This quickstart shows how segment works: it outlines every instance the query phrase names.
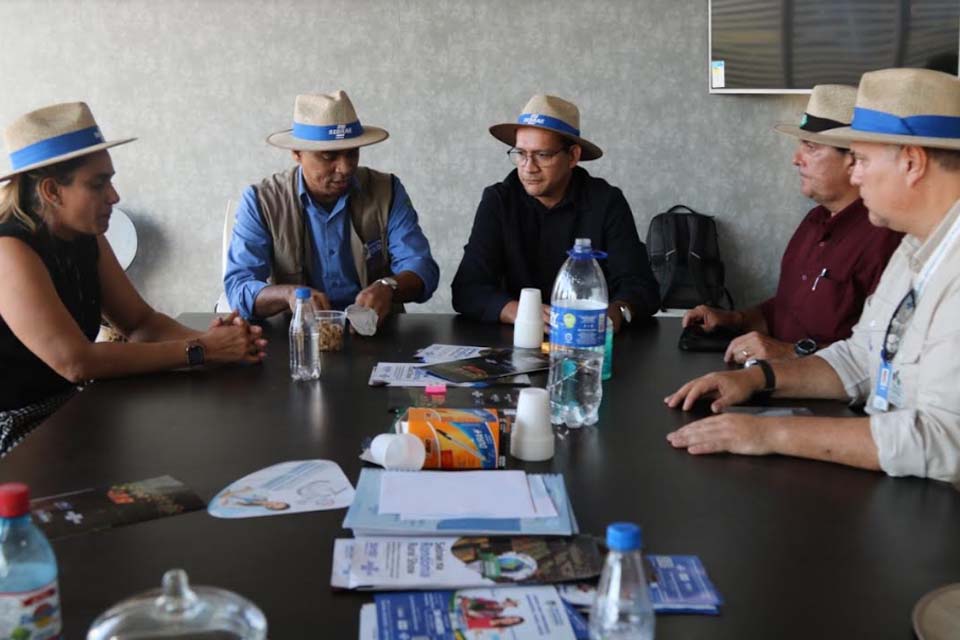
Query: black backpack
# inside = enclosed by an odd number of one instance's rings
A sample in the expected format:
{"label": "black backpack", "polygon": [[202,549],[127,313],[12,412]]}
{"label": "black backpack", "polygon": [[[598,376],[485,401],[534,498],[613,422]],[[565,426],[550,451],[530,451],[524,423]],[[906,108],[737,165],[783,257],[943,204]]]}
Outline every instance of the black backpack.
{"label": "black backpack", "polygon": [[731,310],[734,306],[733,299],[724,285],[725,269],[720,257],[717,228],[713,217],[698,213],[683,205],[677,205],[654,217],[649,225],[646,243],[653,272],[659,284],[662,308],[691,308],[700,304],[721,307],[725,298]]}

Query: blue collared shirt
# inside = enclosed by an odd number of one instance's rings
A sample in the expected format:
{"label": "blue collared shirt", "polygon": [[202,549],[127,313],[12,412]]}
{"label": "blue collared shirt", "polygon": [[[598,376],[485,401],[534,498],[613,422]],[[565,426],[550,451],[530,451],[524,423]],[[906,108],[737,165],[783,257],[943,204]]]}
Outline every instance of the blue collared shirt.
{"label": "blue collared shirt", "polygon": [[[340,310],[353,303],[361,288],[351,249],[351,217],[347,208],[349,192],[340,198],[330,212],[315,202],[306,189],[301,172],[298,168],[298,193],[306,216],[309,241],[313,250],[312,280],[306,283],[317,290],[326,293],[333,307]],[[246,187],[237,209],[224,278],[224,286],[230,306],[246,318],[254,317],[254,301],[264,287],[271,272],[272,240],[261,219],[258,199],[253,187]],[[387,238],[392,272],[412,271],[423,281],[423,290],[416,302],[424,302],[432,296],[439,283],[439,267],[432,257],[428,241],[419,226],[417,214],[400,180],[394,176],[392,182],[394,197],[387,224]]]}

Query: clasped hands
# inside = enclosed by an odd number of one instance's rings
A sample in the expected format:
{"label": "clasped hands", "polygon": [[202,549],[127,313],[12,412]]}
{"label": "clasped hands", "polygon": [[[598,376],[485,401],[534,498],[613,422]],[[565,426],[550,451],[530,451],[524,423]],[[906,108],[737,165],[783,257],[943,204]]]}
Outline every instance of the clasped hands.
{"label": "clasped hands", "polygon": [[237,312],[233,312],[225,317],[216,317],[210,324],[208,330],[199,337],[200,341],[204,348],[204,358],[207,363],[224,363],[235,362],[256,363],[262,361],[266,356],[266,348],[268,341],[262,337],[262,327],[250,324],[239,316]]}

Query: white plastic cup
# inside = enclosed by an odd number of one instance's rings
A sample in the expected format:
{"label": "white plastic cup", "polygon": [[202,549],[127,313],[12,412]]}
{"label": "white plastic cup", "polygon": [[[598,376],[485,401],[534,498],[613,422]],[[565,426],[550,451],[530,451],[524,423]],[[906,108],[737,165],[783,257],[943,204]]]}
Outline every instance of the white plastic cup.
{"label": "white plastic cup", "polygon": [[419,438],[411,434],[380,434],[373,439],[370,448],[370,454],[374,462],[389,470],[397,470],[414,471],[422,469],[426,455],[424,444]]}
{"label": "white plastic cup", "polygon": [[520,390],[516,416],[512,431],[510,452],[512,456],[523,461],[534,462],[549,460],[553,457],[555,448],[554,435],[550,420],[549,394],[545,388],[525,388]]}
{"label": "white plastic cup", "polygon": [[514,346],[518,348],[540,348],[543,338],[544,325],[543,320],[541,294],[540,290],[536,288],[523,288],[521,292],[514,329]]}

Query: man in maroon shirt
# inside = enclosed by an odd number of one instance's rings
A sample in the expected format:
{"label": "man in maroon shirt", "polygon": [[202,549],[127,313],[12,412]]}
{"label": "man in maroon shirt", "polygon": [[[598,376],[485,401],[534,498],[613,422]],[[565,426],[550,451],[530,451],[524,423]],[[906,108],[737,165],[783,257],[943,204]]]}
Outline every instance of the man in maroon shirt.
{"label": "man in maroon shirt", "polygon": [[857,88],[840,85],[818,85],[814,89],[800,126],[778,125],[775,130],[799,138],[793,161],[799,172],[803,194],[818,203],[807,215],[793,235],[782,258],[780,278],[776,295],[760,304],[746,309],[727,311],[702,305],[688,311],[683,318],[683,327],[700,323],[706,332],[722,326],[746,332],[730,342],[725,355],[725,361],[742,363],[749,359],[782,359],[810,355],[819,348],[850,336],[867,297],[873,292],[890,257],[899,244],[902,234],[871,225],[858,188],[849,183],[854,161],[848,149],[835,146],[837,142],[818,134],[829,129],[848,126],[852,119]]}

